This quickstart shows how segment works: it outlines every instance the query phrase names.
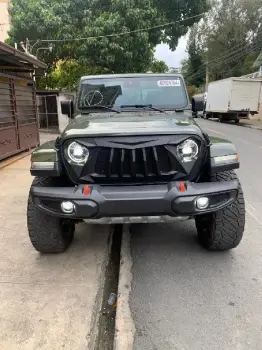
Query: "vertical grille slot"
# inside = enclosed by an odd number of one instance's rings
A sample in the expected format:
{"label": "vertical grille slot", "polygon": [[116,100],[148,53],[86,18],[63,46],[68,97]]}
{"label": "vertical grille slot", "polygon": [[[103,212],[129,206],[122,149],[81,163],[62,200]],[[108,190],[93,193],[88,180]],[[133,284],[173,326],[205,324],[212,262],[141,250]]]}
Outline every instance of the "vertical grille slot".
{"label": "vertical grille slot", "polygon": [[136,177],[136,150],[131,150],[131,156],[130,160],[132,161],[130,161],[131,167],[131,173],[132,177]]}
{"label": "vertical grille slot", "polygon": [[110,149],[106,148],[101,148],[98,153],[95,166],[95,172],[101,176],[101,177],[105,177],[109,176],[111,169],[111,164],[108,160],[110,156]]}
{"label": "vertical grille slot", "polygon": [[110,148],[102,147],[98,150],[95,165],[95,173],[90,175],[97,179],[102,178],[110,180],[115,179],[122,181],[128,180],[140,181],[144,179],[147,180],[157,180],[164,176],[168,176],[172,177],[178,170],[172,168],[174,163],[171,162],[169,151],[163,146],[155,146],[157,147],[152,147],[133,149]]}
{"label": "vertical grille slot", "polygon": [[110,156],[108,166],[108,176],[111,177],[112,173],[112,166],[114,155],[114,150],[112,147],[110,150]]}
{"label": "vertical grille slot", "polygon": [[122,149],[121,152],[121,158],[120,169],[119,176],[122,177],[124,176],[124,169],[125,153],[125,149]]}
{"label": "vertical grille slot", "polygon": [[135,177],[144,177],[144,169],[143,158],[142,149],[137,149],[135,150],[136,154],[136,160],[135,164],[136,172]]}
{"label": "vertical grille slot", "polygon": [[148,170],[147,159],[147,155],[146,150],[144,147],[142,150],[143,159],[144,173],[144,174],[147,178],[148,175]]}
{"label": "vertical grille slot", "polygon": [[131,164],[132,156],[132,150],[125,150],[125,154],[123,168],[124,177],[130,177],[134,176],[132,174],[132,168]]}
{"label": "vertical grille slot", "polygon": [[120,170],[121,164],[121,149],[114,149],[114,154],[112,164],[112,172],[111,176],[114,177],[119,177]]}
{"label": "vertical grille slot", "polygon": [[157,152],[159,161],[161,168],[161,174],[168,174],[172,169],[172,164],[167,150],[163,147],[159,147],[158,149],[157,147]]}
{"label": "vertical grille slot", "polygon": [[153,147],[153,153],[155,164],[155,166],[157,174],[158,175],[160,176],[161,175],[161,171],[159,165],[159,161],[156,147]]}

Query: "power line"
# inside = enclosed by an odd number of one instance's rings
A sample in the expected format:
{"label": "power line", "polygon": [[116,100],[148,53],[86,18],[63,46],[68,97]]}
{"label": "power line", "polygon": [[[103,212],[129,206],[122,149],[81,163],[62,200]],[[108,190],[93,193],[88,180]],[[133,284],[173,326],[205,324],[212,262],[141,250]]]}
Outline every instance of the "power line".
{"label": "power line", "polygon": [[[239,46],[244,45],[244,48],[248,46],[249,45],[253,45],[247,42],[247,38],[245,38],[245,39],[241,41],[236,45],[227,50],[227,51],[228,52],[224,53],[216,58],[211,60],[210,62],[212,63],[220,60],[228,56],[228,54],[232,52],[232,54],[234,54],[238,51],[244,49]],[[206,68],[206,64],[201,64],[198,69],[192,72],[192,75],[199,72],[201,69],[205,69]]]}
{"label": "power line", "polygon": [[[237,52],[240,50],[236,50],[235,52],[228,55],[224,55],[224,59],[223,62],[221,62],[215,63],[219,60],[217,59],[213,60],[210,62],[209,63],[209,67],[214,68],[215,68],[221,65],[222,64],[226,64],[236,60],[237,59],[241,58],[247,54],[259,48],[260,47],[259,44],[261,44],[262,40],[262,39],[255,44],[250,46],[250,44],[246,45],[242,50],[244,49],[244,52]],[[190,79],[199,77],[204,75],[205,73],[205,69],[201,68],[197,73],[193,74],[188,77]],[[246,48],[250,47],[249,48],[249,49]]]}
{"label": "power line", "polygon": [[[226,52],[228,53],[224,53],[216,58],[208,61],[208,63],[209,65],[217,62],[224,59],[230,57],[228,56],[232,56],[236,54],[236,52],[240,51],[244,48],[240,48],[236,50],[235,49],[231,49]],[[200,65],[198,69],[191,73],[193,77],[196,73],[197,74],[202,71],[205,71],[206,67],[206,63],[205,63],[201,65]]]}
{"label": "power line", "polygon": [[[236,60],[237,59],[242,57],[256,49],[260,48],[260,46],[262,42],[262,37],[256,44],[252,45],[251,45],[249,49],[244,51],[244,52],[236,54],[234,57],[229,57],[222,63],[229,63]],[[219,63],[212,66],[214,68],[220,66],[221,63]]]}
{"label": "power line", "polygon": [[238,65],[238,63],[235,65],[230,69],[225,70],[220,73],[224,76],[222,77],[225,77],[226,73],[232,72],[232,70],[234,70]]}
{"label": "power line", "polygon": [[[236,54],[232,57],[229,57],[223,61],[223,64],[228,64],[226,63],[234,62],[234,61],[243,57],[247,54],[255,50],[260,48],[262,43],[262,39],[261,39],[254,45],[251,46],[249,50],[245,50],[244,52]],[[202,71],[197,74],[190,76],[189,75],[189,79],[200,77],[204,75],[205,73],[205,71]],[[211,68],[215,68],[221,65],[221,63],[217,63],[219,64],[215,64],[211,65]]]}
{"label": "power line", "polygon": [[[236,55],[228,59],[223,62],[225,64],[232,62],[243,57],[247,54],[255,49],[259,48],[259,46],[254,46],[256,47],[251,47],[253,48],[249,50]],[[189,79],[202,77],[203,76],[205,75],[205,71],[203,71],[196,74],[194,76],[190,76]],[[216,64],[216,65],[211,66],[211,68],[215,68],[220,66],[220,64]]]}
{"label": "power line", "polygon": [[[209,64],[215,63],[223,59],[228,58],[228,56],[232,56],[236,54],[237,52],[242,50],[248,46],[249,45],[251,45],[245,41],[247,40],[243,40],[243,41],[239,43],[230,49],[225,53],[224,53],[216,58],[209,61]],[[191,76],[194,76],[195,74],[205,70],[206,68],[206,64],[203,64],[199,66],[198,70],[192,72]],[[238,47],[243,43],[245,43],[245,46],[243,47]]]}
{"label": "power line", "polygon": [[91,39],[96,39],[110,37],[114,37],[131,34],[146,31],[150,31],[156,29],[161,28],[183,22],[192,19],[197,18],[202,16],[206,13],[205,12],[200,14],[192,16],[179,20],[158,25],[151,27],[140,29],[135,30],[109,34],[105,35],[94,36],[81,38],[61,39],[45,39],[37,41],[35,44],[39,42],[64,42],[81,41]]}

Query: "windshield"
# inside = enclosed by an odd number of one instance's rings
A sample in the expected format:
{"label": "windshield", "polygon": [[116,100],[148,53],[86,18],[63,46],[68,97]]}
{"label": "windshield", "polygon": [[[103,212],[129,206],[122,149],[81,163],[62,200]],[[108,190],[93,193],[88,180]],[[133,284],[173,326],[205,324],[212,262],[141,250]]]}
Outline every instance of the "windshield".
{"label": "windshield", "polygon": [[180,77],[174,76],[170,77],[144,76],[146,77],[128,78],[121,78],[85,79],[81,84],[77,102],[79,110],[97,108],[104,106],[121,109],[128,105],[131,108],[140,105],[150,105],[164,109],[184,109],[188,104],[187,95],[183,81]]}

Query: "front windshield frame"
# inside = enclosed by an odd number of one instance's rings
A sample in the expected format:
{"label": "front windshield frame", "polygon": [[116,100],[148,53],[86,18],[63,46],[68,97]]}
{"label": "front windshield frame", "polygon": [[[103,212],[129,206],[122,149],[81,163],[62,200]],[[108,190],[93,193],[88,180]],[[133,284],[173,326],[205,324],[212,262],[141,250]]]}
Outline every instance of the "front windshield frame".
{"label": "front windshield frame", "polygon": [[[117,77],[99,77],[85,78],[80,82],[77,96],[76,105],[77,110],[81,112],[92,113],[96,113],[99,109],[103,112],[109,112],[102,106],[111,107],[118,110],[123,111],[136,110],[136,107],[121,108],[121,106],[126,105],[152,105],[152,106],[166,111],[171,110],[190,109],[188,95],[184,81],[182,77],[178,75],[171,75],[167,76],[157,75],[152,76],[147,76],[127,77],[123,76]],[[98,103],[93,109],[91,104],[90,106],[86,105],[84,106],[82,102],[84,97],[84,96],[88,95],[83,92],[83,88],[86,84],[91,83],[95,86],[103,86],[103,84],[107,85],[109,81],[110,82],[115,83],[111,86],[116,89],[112,91],[112,98],[114,98],[114,93],[120,93],[117,89],[121,88],[121,93],[124,84],[140,84],[144,82],[147,82],[159,84],[159,82],[170,82],[179,81],[180,85],[176,87],[175,85],[171,86],[164,86],[163,89],[173,89],[180,88],[179,92],[182,96],[181,103],[175,102],[177,103],[167,104],[155,103],[155,99],[149,103],[134,100],[134,102],[132,103],[105,104],[100,102],[101,110]],[[101,99],[100,95],[102,90],[91,90],[93,91],[97,91],[97,95],[94,97],[96,100]],[[160,91],[161,88],[158,84],[158,90]],[[120,81],[123,85],[117,85]],[[124,95],[117,95],[117,98]]]}

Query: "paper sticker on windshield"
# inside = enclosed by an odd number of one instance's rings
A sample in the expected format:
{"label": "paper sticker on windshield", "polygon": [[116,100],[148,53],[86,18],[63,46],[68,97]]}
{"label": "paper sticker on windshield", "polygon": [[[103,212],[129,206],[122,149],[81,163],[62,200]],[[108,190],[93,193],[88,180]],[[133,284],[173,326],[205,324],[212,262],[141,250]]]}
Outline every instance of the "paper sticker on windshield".
{"label": "paper sticker on windshield", "polygon": [[177,80],[159,80],[157,83],[159,87],[176,87],[181,86],[181,82],[180,79],[175,79]]}

